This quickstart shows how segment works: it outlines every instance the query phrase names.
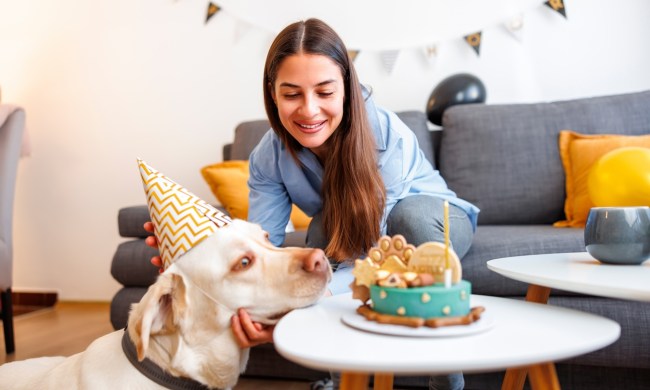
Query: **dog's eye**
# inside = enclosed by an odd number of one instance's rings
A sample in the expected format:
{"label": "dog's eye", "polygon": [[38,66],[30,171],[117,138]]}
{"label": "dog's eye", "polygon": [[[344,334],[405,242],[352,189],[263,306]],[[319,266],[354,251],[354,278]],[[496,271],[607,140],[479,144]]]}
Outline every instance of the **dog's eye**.
{"label": "dog's eye", "polygon": [[242,257],[234,266],[232,269],[234,271],[241,271],[246,269],[250,267],[250,266],[253,262],[251,258],[247,257]]}

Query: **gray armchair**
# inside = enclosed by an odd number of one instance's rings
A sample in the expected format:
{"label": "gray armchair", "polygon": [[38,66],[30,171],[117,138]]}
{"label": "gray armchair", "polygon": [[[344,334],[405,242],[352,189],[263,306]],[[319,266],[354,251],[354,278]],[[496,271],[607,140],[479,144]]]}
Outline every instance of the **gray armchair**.
{"label": "gray armchair", "polygon": [[4,331],[5,347],[7,354],[13,353],[15,349],[13,326],[12,289],[13,244],[12,228],[15,187],[18,161],[20,157],[25,121],[25,114],[23,109],[12,106],[0,104],[0,291],[1,295],[0,308]]}

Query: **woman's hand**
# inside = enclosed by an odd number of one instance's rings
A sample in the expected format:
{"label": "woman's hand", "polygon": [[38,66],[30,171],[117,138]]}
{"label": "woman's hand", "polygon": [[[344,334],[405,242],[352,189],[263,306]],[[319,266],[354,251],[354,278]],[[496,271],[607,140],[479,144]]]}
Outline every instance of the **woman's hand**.
{"label": "woman's hand", "polygon": [[253,322],[247,312],[243,309],[239,309],[237,313],[231,317],[231,327],[237,343],[240,348],[250,348],[254,346],[266,343],[271,343],[273,340],[274,325],[264,325],[260,323]]}
{"label": "woman's hand", "polygon": [[[159,268],[159,272],[162,273],[163,271],[163,267],[162,260],[160,256],[155,256],[151,258],[151,263]],[[155,236],[149,236],[145,239],[145,243],[149,246],[153,248],[158,248],[158,244],[157,240]],[[150,233],[154,233],[154,227],[152,222],[145,222],[144,226],[143,226],[146,231]]]}

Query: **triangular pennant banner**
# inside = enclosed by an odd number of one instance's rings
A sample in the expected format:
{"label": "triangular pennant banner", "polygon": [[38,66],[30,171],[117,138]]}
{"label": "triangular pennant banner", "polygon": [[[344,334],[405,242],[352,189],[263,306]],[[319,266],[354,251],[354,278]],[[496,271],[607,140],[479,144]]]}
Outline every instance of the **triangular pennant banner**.
{"label": "triangular pennant banner", "polygon": [[399,54],[399,50],[387,50],[381,52],[380,55],[383,67],[390,74],[391,74],[395,65],[397,58]]}
{"label": "triangular pennant banner", "polygon": [[478,32],[464,36],[465,41],[473,48],[477,55],[480,55],[481,36],[481,32]]}
{"label": "triangular pennant banner", "polygon": [[559,13],[564,17],[568,19],[566,13],[565,5],[563,0],[550,0],[543,3],[555,11]]}
{"label": "triangular pennant banner", "polygon": [[238,43],[243,36],[251,29],[251,24],[242,20],[237,20],[235,25],[234,36],[234,43]]}
{"label": "triangular pennant banner", "polygon": [[358,50],[348,50],[347,52],[349,57],[352,62],[354,62],[360,51]]}
{"label": "triangular pennant banner", "polygon": [[422,53],[429,64],[433,64],[436,60],[438,55],[438,50],[437,45],[428,45],[424,47],[423,48]]}
{"label": "triangular pennant banner", "polygon": [[211,2],[209,2],[207,10],[206,18],[205,23],[206,23],[217,13],[221,10],[221,7]]}
{"label": "triangular pennant banner", "polygon": [[504,25],[505,29],[516,39],[521,43],[523,36],[523,27],[524,25],[523,14],[519,14],[508,21]]}

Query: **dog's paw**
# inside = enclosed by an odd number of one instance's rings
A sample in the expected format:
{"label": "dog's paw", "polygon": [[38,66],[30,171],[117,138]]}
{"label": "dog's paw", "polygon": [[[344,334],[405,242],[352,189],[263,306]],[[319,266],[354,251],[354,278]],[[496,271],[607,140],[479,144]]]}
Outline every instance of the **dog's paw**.
{"label": "dog's paw", "polygon": [[369,252],[369,257],[383,269],[393,272],[405,272],[407,268],[407,265],[415,250],[414,246],[407,243],[406,239],[401,235],[396,235],[392,237],[386,236],[381,237],[377,246],[372,248]]}

